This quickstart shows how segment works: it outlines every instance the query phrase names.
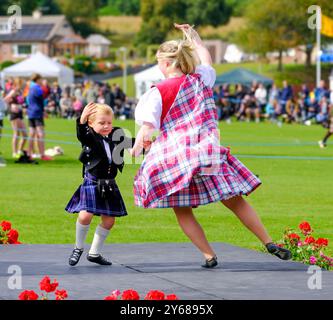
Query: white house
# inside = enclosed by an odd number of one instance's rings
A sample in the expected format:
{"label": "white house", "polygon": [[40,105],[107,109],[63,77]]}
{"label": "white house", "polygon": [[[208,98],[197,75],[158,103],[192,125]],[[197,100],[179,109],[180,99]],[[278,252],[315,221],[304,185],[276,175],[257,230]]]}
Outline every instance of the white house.
{"label": "white house", "polygon": [[102,35],[98,34],[91,34],[86,40],[88,43],[88,54],[89,56],[93,56],[97,58],[103,58],[109,56],[109,48],[110,50],[111,41],[106,38]]}

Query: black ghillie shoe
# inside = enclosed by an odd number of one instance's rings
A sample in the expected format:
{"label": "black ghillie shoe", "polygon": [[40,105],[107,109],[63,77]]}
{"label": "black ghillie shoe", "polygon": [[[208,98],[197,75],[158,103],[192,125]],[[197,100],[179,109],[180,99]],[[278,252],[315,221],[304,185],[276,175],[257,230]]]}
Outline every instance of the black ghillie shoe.
{"label": "black ghillie shoe", "polygon": [[290,251],[273,243],[267,243],[265,246],[269,253],[273,254],[274,255],[283,260],[288,260],[292,258],[292,255]]}
{"label": "black ghillie shoe", "polygon": [[75,248],[72,253],[69,259],[69,265],[74,266],[78,263],[83,252],[83,249],[81,249]]}
{"label": "black ghillie shoe", "polygon": [[206,263],[201,266],[204,268],[213,268],[217,266],[218,264],[217,260],[217,256],[215,256],[211,258],[206,260],[205,262]]}
{"label": "black ghillie shoe", "polygon": [[112,265],[112,262],[111,262],[107,260],[101,255],[93,256],[88,254],[87,256],[87,260],[91,262],[96,263],[102,265]]}

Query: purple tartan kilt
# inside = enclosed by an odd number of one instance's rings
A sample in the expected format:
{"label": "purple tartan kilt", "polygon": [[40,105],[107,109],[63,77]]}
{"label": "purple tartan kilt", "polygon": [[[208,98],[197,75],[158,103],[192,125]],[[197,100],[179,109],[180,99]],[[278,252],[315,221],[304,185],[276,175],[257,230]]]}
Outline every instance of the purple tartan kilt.
{"label": "purple tartan kilt", "polygon": [[105,199],[100,196],[97,187],[96,178],[88,173],[87,172],[83,182],[78,188],[70,200],[65,209],[68,213],[77,213],[83,210],[87,211],[95,215],[104,215],[117,217],[126,216],[127,212],[124,202],[116,182],[114,182],[113,186],[114,192],[114,196]]}

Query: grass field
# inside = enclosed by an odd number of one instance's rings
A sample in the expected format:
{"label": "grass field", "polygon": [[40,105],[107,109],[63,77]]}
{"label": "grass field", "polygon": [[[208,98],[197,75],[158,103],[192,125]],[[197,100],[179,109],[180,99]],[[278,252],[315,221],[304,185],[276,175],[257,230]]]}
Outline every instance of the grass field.
{"label": "grass field", "polygon": [[[333,172],[333,147],[332,143],[325,149],[319,149],[316,143],[325,131],[319,126],[284,125],[280,128],[270,123],[238,123],[234,122],[230,125],[220,123],[222,144],[231,147],[231,151],[241,159],[252,171],[260,176],[263,185],[247,199],[256,208],[267,228],[275,240],[279,240],[286,227],[297,227],[301,221],[308,220],[316,232],[314,236],[326,237],[332,242],[333,218],[332,184]],[[0,168],[0,220],[10,220],[20,233],[20,240],[24,243],[74,243],[76,216],[65,212],[64,207],[81,181],[81,165],[77,159],[80,149],[75,137],[74,120],[46,119],[47,138],[53,142],[47,142],[47,147],[61,145],[66,154],[58,157],[52,162],[41,162],[37,165],[16,165],[11,158],[9,121],[5,121],[5,129],[0,144],[2,155],[7,161],[7,167]],[[126,203],[129,215],[119,220],[107,241],[111,243],[152,242],[178,242],[188,241],[179,228],[171,209],[153,210],[138,208],[133,204],[132,185],[134,176],[139,166],[138,164],[127,164],[123,173],[118,175],[117,180]],[[242,226],[235,216],[219,203],[215,203],[195,209],[196,215],[206,231],[209,240],[225,242],[249,248],[260,249],[260,242]],[[115,121],[115,125],[120,125],[134,133],[134,121]],[[93,229],[88,235],[88,241],[92,241]],[[96,217],[93,226],[99,221]]]}

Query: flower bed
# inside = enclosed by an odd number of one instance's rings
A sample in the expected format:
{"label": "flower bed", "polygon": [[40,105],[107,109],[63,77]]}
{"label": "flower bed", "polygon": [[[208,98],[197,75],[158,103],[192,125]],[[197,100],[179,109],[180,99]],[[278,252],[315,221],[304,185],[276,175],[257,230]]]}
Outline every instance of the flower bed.
{"label": "flower bed", "polygon": [[[55,278],[52,283],[49,276],[45,276],[39,283],[40,289],[43,292],[39,294],[32,290],[25,290],[19,294],[18,299],[21,300],[49,300],[49,294],[54,292],[55,300],[64,300],[68,298],[68,294],[66,290],[57,290],[59,284]],[[141,300],[138,292],[132,289],[129,289],[122,292],[118,290],[113,291],[110,295],[105,297],[104,300]],[[151,290],[145,296],[144,300],[178,300],[178,297],[174,294],[167,295],[163,292],[158,290]]]}
{"label": "flower bed", "polygon": [[19,300],[49,300],[49,294],[53,292],[55,296],[55,300],[65,300],[68,296],[67,291],[65,290],[56,290],[59,284],[56,279],[51,283],[50,277],[46,276],[40,281],[40,289],[42,292],[39,296],[35,291],[31,290],[26,290],[20,293],[19,297],[18,295]]}
{"label": "flower bed", "polygon": [[327,270],[333,270],[333,258],[326,255],[324,252],[328,246],[328,239],[324,238],[318,238],[316,239],[312,236],[314,232],[312,228],[309,223],[305,221],[299,224],[299,227],[301,234],[296,233],[295,231],[289,228],[284,233],[283,239],[277,244],[291,251],[292,255],[294,261],[299,261],[306,264],[315,265]]}
{"label": "flower bed", "polygon": [[[110,295],[105,297],[104,300],[140,300],[140,296],[139,296],[138,292],[132,289],[130,289],[122,292],[118,290],[113,291]],[[150,290],[146,295],[144,299],[145,300],[178,300],[178,297],[174,294],[167,295],[163,292],[158,290]]]}
{"label": "flower bed", "polygon": [[0,244],[20,244],[22,243],[18,241],[19,234],[17,230],[13,229],[11,223],[8,221],[1,221],[0,226]]}

